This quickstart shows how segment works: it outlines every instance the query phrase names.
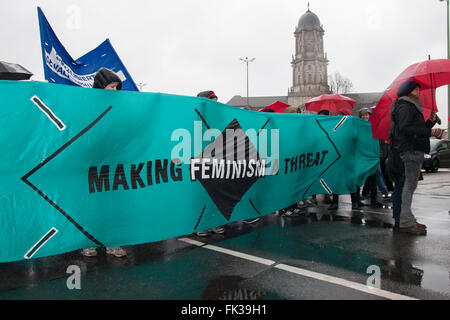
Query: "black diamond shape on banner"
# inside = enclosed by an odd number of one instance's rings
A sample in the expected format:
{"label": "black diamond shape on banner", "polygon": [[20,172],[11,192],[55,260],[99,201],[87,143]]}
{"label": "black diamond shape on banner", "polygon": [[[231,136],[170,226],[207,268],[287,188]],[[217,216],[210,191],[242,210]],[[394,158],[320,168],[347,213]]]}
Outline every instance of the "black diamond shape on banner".
{"label": "black diamond shape on banner", "polygon": [[[257,161],[261,161],[258,153],[255,147],[245,133],[235,118],[214,141],[204,149],[201,156],[195,159],[218,159],[216,161],[225,160],[225,171],[222,178],[218,177],[211,178],[202,178],[201,170],[195,171],[195,177],[203,186],[222,214],[229,221],[232,213],[237,204],[251,187],[261,176],[253,174],[249,178],[247,172],[241,167],[241,174],[233,179],[226,177],[228,173],[231,178],[233,170],[233,164],[242,163],[244,159],[248,165],[250,159]],[[232,160],[231,169],[227,169],[226,160]],[[233,146],[232,150],[227,150],[226,146]],[[226,133],[234,133],[232,135]]]}

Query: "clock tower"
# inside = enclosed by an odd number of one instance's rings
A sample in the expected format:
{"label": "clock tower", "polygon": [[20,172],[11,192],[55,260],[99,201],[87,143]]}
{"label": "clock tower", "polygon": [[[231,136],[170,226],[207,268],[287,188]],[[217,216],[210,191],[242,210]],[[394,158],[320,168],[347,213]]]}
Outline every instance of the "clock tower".
{"label": "clock tower", "polygon": [[320,21],[316,14],[310,11],[308,3],[308,11],[302,15],[299,21],[294,34],[295,35],[296,51],[291,63],[293,70],[293,86],[289,89],[288,96],[288,103],[292,106],[299,106],[304,107],[305,102],[314,97],[329,93],[327,68],[328,62],[324,49],[323,40],[324,30],[320,24]]}

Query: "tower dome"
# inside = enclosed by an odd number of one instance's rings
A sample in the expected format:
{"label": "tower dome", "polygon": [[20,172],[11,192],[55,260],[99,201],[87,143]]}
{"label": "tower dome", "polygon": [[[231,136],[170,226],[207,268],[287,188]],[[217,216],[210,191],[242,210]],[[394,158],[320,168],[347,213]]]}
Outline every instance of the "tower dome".
{"label": "tower dome", "polygon": [[320,26],[320,21],[317,15],[309,10],[309,7],[307,11],[307,12],[302,15],[298,23],[298,27],[300,28],[306,25],[316,25]]}

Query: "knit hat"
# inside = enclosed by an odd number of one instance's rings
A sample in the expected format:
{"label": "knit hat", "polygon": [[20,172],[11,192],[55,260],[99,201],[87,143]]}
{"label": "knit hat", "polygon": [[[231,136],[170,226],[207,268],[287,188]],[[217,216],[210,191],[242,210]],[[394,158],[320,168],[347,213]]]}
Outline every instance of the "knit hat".
{"label": "knit hat", "polygon": [[116,82],[118,83],[117,90],[121,90],[122,86],[122,82],[118,76],[112,71],[106,68],[101,68],[96,74],[94,78],[93,88],[103,89],[110,84]]}
{"label": "knit hat", "polygon": [[398,98],[402,97],[403,96],[407,96],[417,87],[421,88],[420,87],[420,85],[416,82],[412,80],[408,80],[400,85],[400,86],[397,93]]}
{"label": "knit hat", "polygon": [[367,113],[370,114],[373,112],[368,108],[363,108],[359,110],[359,117],[360,117],[365,114]]}
{"label": "knit hat", "polygon": [[214,92],[215,91],[208,90],[210,91],[205,91],[201,92],[196,96],[198,97],[202,97],[210,99],[217,99],[217,97]]}

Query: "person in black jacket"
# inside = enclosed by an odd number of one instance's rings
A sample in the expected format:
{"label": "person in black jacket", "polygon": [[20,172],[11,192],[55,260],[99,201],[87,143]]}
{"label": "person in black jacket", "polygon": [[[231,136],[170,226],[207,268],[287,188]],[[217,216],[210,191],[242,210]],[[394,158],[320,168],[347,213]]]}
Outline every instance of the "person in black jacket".
{"label": "person in black jacket", "polygon": [[[121,90],[122,86],[122,82],[118,76],[112,71],[106,68],[102,68],[97,71],[94,78],[93,88],[97,89],[112,90]],[[106,254],[112,255],[118,258],[126,257],[127,255],[126,251],[120,247],[106,247]],[[95,247],[91,247],[82,249],[81,254],[87,257],[93,257],[97,256],[97,251]]]}
{"label": "person in black jacket", "polygon": [[121,90],[122,86],[122,82],[120,78],[112,71],[106,68],[100,68],[95,75],[93,84],[93,88],[109,90]]}
{"label": "person in black jacket", "polygon": [[393,131],[394,138],[393,145],[398,151],[403,162],[405,170],[405,177],[401,199],[400,226],[400,232],[404,232],[419,235],[426,235],[426,226],[417,222],[411,210],[411,205],[414,191],[417,187],[418,180],[420,175],[425,153],[430,153],[430,143],[431,129],[439,119],[433,110],[429,119],[425,123],[423,114],[422,101],[419,100],[420,88],[419,84],[412,80],[408,80],[400,86],[397,94],[398,98],[393,105],[393,109],[391,114],[391,118],[394,124]]}
{"label": "person in black jacket", "polygon": [[[378,192],[377,183],[377,173],[374,173],[374,174],[367,177],[363,188],[363,195],[367,195],[370,194],[370,206],[373,208],[383,208],[383,204],[378,201],[378,195],[377,197]],[[359,112],[359,117],[364,120],[366,121],[370,121],[370,117],[372,112],[369,108],[362,108]],[[358,198],[359,196],[359,186],[357,190],[358,194]]]}

